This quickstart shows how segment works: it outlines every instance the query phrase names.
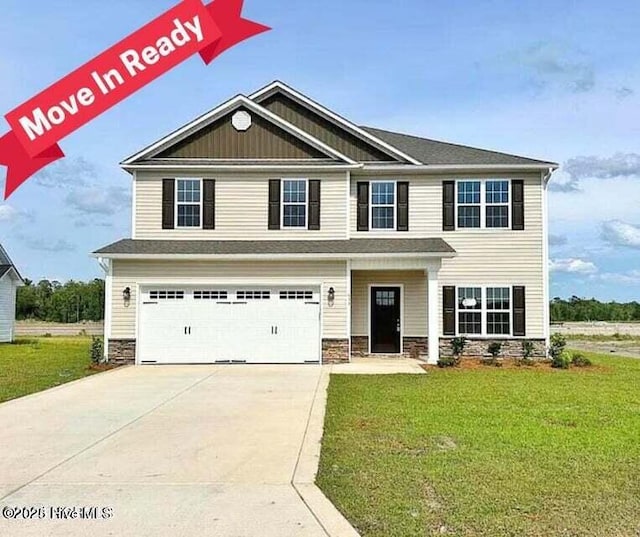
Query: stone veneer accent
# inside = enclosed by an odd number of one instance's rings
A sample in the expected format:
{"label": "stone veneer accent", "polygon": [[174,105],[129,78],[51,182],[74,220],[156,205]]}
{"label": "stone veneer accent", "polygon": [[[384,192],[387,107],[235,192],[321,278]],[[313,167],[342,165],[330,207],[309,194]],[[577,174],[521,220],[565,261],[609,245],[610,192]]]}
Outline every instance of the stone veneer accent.
{"label": "stone veneer accent", "polygon": [[136,339],[108,339],[108,362],[119,365],[134,364],[135,360]]}
{"label": "stone veneer accent", "polygon": [[325,364],[344,363],[349,362],[349,343],[348,339],[322,339],[322,363]]}
{"label": "stone veneer accent", "polygon": [[[485,358],[491,356],[488,351],[488,347],[492,342],[496,341],[502,344],[500,358],[523,358],[522,343],[523,339],[476,339],[468,338],[462,356],[464,358]],[[531,358],[536,359],[543,359],[547,357],[546,341],[543,339],[528,339],[534,346]],[[452,351],[450,342],[452,338],[440,338],[439,345],[441,356],[452,356]]]}
{"label": "stone veneer accent", "polygon": [[[428,338],[424,337],[403,337],[403,357],[418,358],[426,361],[428,353]],[[352,356],[361,357],[372,356],[385,357],[383,356],[397,357],[400,355],[394,354],[386,355],[378,353],[368,354],[368,336],[352,336]]]}

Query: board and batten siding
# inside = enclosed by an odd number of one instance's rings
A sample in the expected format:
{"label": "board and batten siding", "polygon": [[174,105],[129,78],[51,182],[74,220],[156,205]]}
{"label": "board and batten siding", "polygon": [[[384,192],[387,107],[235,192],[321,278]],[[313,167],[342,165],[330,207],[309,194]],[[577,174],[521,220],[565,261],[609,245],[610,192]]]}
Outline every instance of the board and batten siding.
{"label": "board and batten siding", "polygon": [[352,271],[351,308],[352,332],[352,336],[369,336],[369,289],[370,284],[390,285],[399,284],[403,285],[401,312],[404,337],[423,337],[427,335],[427,277],[424,271]]}
{"label": "board and batten siding", "polygon": [[13,337],[15,317],[16,299],[16,287],[15,283],[7,273],[0,280],[0,342],[8,342],[12,341]]}
{"label": "board and batten siding", "polygon": [[[149,261],[137,260],[113,260],[112,294],[110,299],[112,308],[111,331],[110,337],[116,339],[132,339],[136,337],[136,285],[162,284],[174,287],[179,286],[236,285],[253,287],[260,286],[268,287],[272,285],[297,286],[311,285],[311,281],[321,283],[323,338],[347,338],[346,262],[340,261],[261,262],[257,261],[188,261],[166,260]],[[127,287],[131,287],[131,300],[127,306],[122,297],[123,290]],[[327,300],[327,292],[331,286],[335,291],[335,300],[331,306]]]}
{"label": "board and batten siding", "polygon": [[[505,174],[433,175],[424,176],[414,175],[383,177],[352,175],[350,189],[351,237],[396,237],[400,238],[441,237],[457,251],[457,257],[443,260],[439,276],[439,326],[442,331],[442,285],[524,285],[526,289],[526,337],[544,338],[544,310],[547,306],[544,300],[543,282],[547,271],[543,259],[543,192],[540,173],[532,174]],[[442,181],[461,179],[469,177],[473,179],[494,178],[519,179],[524,180],[525,230],[515,231],[510,229],[442,231]],[[357,181],[391,180],[409,181],[409,232],[357,231]]]}
{"label": "board and batten siding", "polygon": [[[242,174],[215,174],[163,172],[138,172],[134,181],[135,197],[135,226],[134,235],[135,239],[234,240],[255,240],[346,239],[347,206],[347,180],[344,172],[316,173],[289,173],[281,178],[278,173]],[[215,179],[215,230],[209,230],[184,228],[167,230],[162,230],[162,179],[170,177],[187,177]],[[269,178],[317,179],[321,180],[320,230],[292,229],[268,230],[268,194]]]}

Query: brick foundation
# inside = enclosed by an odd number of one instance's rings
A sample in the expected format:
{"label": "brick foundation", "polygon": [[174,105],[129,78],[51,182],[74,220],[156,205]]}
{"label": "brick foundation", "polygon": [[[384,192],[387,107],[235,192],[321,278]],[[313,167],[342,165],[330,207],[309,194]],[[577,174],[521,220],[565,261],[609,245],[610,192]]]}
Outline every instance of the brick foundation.
{"label": "brick foundation", "polygon": [[121,365],[134,364],[135,362],[136,339],[108,339],[108,361],[111,363]]}
{"label": "brick foundation", "polygon": [[[492,342],[496,341],[502,344],[501,351],[499,355],[500,358],[523,358],[522,339],[476,339],[468,338],[462,356],[464,358],[485,358],[491,356],[488,351],[488,347]],[[543,359],[547,357],[546,347],[546,343],[544,339],[527,339],[533,343],[532,359]],[[439,342],[440,356],[452,356],[451,338],[441,338]]]}
{"label": "brick foundation", "polygon": [[[428,353],[428,339],[425,337],[403,337],[403,352],[402,356],[421,359],[426,361]],[[359,357],[375,356],[380,357],[388,356],[391,357],[399,357],[397,354],[386,355],[378,353],[373,353],[369,354],[368,349],[368,336],[352,336],[352,356]]]}
{"label": "brick foundation", "polygon": [[349,361],[349,344],[348,339],[322,339],[322,364],[345,363]]}

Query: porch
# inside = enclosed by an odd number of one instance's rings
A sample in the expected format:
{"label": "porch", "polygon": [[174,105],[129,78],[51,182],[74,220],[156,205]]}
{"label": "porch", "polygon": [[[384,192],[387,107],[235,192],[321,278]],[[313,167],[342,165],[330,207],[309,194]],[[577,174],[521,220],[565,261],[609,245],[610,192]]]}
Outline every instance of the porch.
{"label": "porch", "polygon": [[433,364],[437,363],[439,354],[440,324],[438,289],[438,276],[441,259],[415,259],[371,260],[365,262],[352,260],[349,270],[350,322],[350,347],[352,359],[375,358],[408,358],[421,360]]}

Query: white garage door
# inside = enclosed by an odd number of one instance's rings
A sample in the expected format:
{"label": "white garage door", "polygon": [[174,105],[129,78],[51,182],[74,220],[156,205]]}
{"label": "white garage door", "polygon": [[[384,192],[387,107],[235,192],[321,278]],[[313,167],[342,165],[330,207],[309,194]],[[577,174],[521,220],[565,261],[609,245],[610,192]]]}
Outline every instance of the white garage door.
{"label": "white garage door", "polygon": [[141,289],[138,342],[138,363],[221,363],[225,362],[268,363],[291,363],[320,362],[320,300],[318,288],[298,287],[265,288],[256,286],[244,287],[171,287],[156,286]]}

